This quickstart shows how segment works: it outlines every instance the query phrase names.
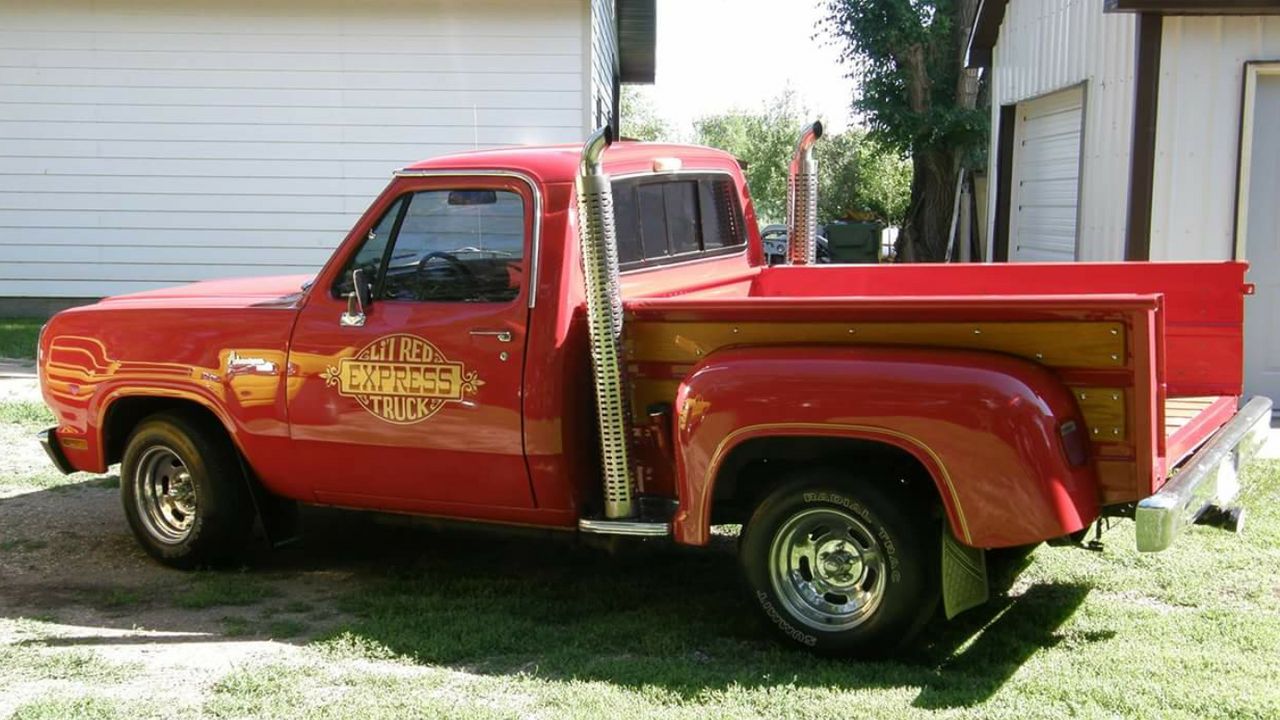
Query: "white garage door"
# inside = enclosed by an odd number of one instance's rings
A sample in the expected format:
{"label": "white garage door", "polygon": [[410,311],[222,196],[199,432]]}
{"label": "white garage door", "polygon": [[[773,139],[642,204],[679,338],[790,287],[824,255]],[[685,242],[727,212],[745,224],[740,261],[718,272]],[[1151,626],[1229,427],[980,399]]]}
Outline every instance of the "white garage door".
{"label": "white garage door", "polygon": [[1018,104],[1014,140],[1013,169],[1010,199],[1009,260],[1014,261],[1071,261],[1076,260],[1078,199],[1083,111],[1083,88],[1077,87]]}
{"label": "white garage door", "polygon": [[1252,95],[1253,114],[1251,118],[1247,189],[1242,187],[1242,224],[1245,258],[1251,263],[1247,279],[1256,285],[1256,295],[1246,300],[1246,333],[1245,382],[1247,395],[1264,395],[1280,402],[1280,201],[1280,129],[1274,119],[1280,116],[1280,66],[1271,66],[1267,73],[1258,73]]}
{"label": "white garage door", "polygon": [[423,157],[492,145],[580,141],[584,121],[582,28],[585,10],[579,0],[189,0],[43,0],[36,2],[0,2],[0,296],[93,297],[212,277],[315,271],[395,169]]}

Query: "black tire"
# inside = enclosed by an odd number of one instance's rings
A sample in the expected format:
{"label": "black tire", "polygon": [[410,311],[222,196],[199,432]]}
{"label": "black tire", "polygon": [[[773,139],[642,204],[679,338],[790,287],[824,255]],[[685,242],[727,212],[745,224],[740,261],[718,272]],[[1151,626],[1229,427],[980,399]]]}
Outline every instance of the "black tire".
{"label": "black tire", "polygon": [[183,569],[224,564],[238,558],[252,532],[253,503],[234,446],[218,424],[182,413],[165,412],[148,417],[135,428],[127,441],[121,468],[121,497],[130,527],[144,549],[161,563]]}
{"label": "black tire", "polygon": [[939,602],[939,564],[940,522],[916,501],[879,476],[855,480],[850,474],[827,468],[809,468],[790,473],[781,486],[759,504],[745,527],[740,547],[740,563],[754,604],[763,612],[768,625],[792,642],[823,654],[879,656],[893,653],[908,644],[932,616]]}

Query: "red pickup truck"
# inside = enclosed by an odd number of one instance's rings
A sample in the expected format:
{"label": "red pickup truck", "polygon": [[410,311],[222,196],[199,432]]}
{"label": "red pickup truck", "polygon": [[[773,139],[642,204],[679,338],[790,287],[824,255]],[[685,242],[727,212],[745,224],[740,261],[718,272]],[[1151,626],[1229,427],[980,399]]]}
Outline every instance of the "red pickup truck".
{"label": "red pickup truck", "polygon": [[1243,263],[857,266],[813,265],[816,125],[802,134],[791,168],[789,265],[766,265],[750,196],[735,158],[705,147],[617,143],[602,129],[583,146],[504,149],[437,158],[398,171],[316,276],[211,281],[117,297],[60,313],[44,327],[38,348],[42,390],[59,423],[40,437],[60,470],[100,472],[119,462],[124,510],[142,547],[162,562],[185,568],[227,560],[243,547],[257,519],[274,542],[295,532],[297,502],[706,545],[714,525],[741,525],[740,560],[751,602],[784,638],[821,651],[875,653],[902,645],[943,603],[948,617],[987,599],[989,552],[1052,542],[1079,543],[1100,518],[1133,517],[1140,551],[1162,550],[1190,522],[1239,527],[1236,471],[1266,434],[1272,402],[1262,397],[1241,405],[1243,301],[1250,291]]}

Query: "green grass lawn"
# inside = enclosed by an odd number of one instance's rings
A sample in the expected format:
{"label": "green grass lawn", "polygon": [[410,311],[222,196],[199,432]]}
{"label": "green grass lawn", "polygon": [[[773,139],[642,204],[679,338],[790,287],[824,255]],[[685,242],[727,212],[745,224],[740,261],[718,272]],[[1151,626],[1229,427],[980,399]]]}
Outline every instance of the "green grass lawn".
{"label": "green grass lawn", "polygon": [[23,318],[0,318],[0,358],[34,360],[36,353],[36,345],[40,328],[43,324],[43,320]]}
{"label": "green grass lawn", "polygon": [[[369,524],[307,525],[320,541],[272,555],[265,568],[185,575],[187,588],[165,600],[125,592],[112,606],[115,612],[136,612],[140,624],[164,601],[179,609],[218,608],[226,637],[236,641],[274,637],[299,647],[290,657],[245,662],[204,682],[189,679],[192,705],[181,714],[219,718],[833,718],[1280,718],[1280,462],[1258,462],[1246,473],[1248,526],[1242,537],[1195,527],[1168,552],[1143,556],[1134,551],[1132,524],[1122,523],[1104,536],[1105,549],[1040,548],[1010,594],[950,622],[934,621],[915,650],[894,659],[862,662],[821,658],[777,644],[743,598],[729,546],[707,551],[664,549],[608,555],[555,542],[470,532],[433,532]],[[69,656],[59,661],[53,641],[43,652],[0,646],[0,691],[49,675],[49,691],[17,708],[16,718],[92,717],[137,719],[168,716],[178,710],[120,685],[137,668],[102,662],[83,647],[57,648]],[[354,567],[360,570],[333,585],[321,603],[282,600],[279,592],[305,572]],[[343,619],[336,626],[311,635],[311,618],[333,610]],[[91,689],[70,691],[56,684],[82,676]]]}

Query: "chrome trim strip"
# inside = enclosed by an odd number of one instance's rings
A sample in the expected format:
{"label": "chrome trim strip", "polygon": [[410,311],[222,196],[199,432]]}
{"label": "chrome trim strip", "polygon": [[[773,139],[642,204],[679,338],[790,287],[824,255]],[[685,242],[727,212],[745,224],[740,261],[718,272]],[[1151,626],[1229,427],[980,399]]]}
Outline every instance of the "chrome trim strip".
{"label": "chrome trim strip", "polygon": [[584,533],[641,537],[663,537],[671,535],[671,527],[669,523],[584,519],[579,520],[578,527],[579,531]]}
{"label": "chrome trim strip", "polygon": [[683,168],[679,170],[658,172],[660,171],[647,170],[632,172],[624,174],[610,174],[610,180],[624,180],[645,177],[651,177],[658,178],[676,175],[722,175],[733,179],[735,175],[731,172],[723,169],[699,169]]}
{"label": "chrome trim strip", "polygon": [[1239,490],[1238,471],[1245,466],[1266,440],[1271,421],[1272,399],[1259,396],[1253,398],[1224,426],[1201,447],[1157,493],[1138,502],[1135,515],[1137,549],[1142,552],[1157,552],[1167,549],[1182,530],[1196,521],[1212,506],[1224,506],[1234,500]]}
{"label": "chrome trim strip", "polygon": [[[743,244],[733,252],[715,253],[709,253],[705,251],[700,251],[697,257],[690,257],[686,259],[655,263],[643,266],[620,269],[620,276],[665,269],[676,267],[686,267],[705,262],[738,258],[746,255],[749,244]],[[687,256],[692,254],[687,253],[671,257],[678,258]]]}
{"label": "chrome trim strip", "polygon": [[535,308],[540,269],[541,251],[541,233],[543,214],[543,199],[538,184],[531,176],[517,171],[480,169],[470,170],[417,170],[403,169],[395,172],[394,177],[498,177],[515,179],[524,183],[529,187],[533,200],[533,212],[531,254],[529,261],[528,308]]}

